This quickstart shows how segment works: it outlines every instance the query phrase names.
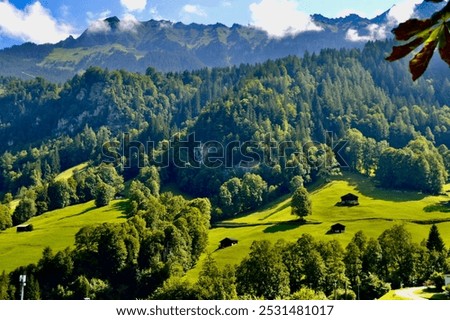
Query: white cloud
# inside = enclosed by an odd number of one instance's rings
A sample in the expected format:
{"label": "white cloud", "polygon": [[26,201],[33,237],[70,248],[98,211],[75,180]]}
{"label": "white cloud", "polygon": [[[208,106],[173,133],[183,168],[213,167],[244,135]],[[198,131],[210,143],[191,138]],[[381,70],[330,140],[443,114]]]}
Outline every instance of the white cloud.
{"label": "white cloud", "polygon": [[90,11],[86,12],[86,14],[88,18],[88,24],[90,24],[96,21],[97,20],[103,20],[111,16],[111,12],[110,10],[106,10],[99,13],[94,13]]}
{"label": "white cloud", "polygon": [[150,13],[152,18],[156,20],[163,20],[163,17],[160,15],[158,10],[157,7],[152,7],[149,9],[149,13]]}
{"label": "white cloud", "polygon": [[[137,27],[140,23],[133,14],[126,13],[120,20],[118,27],[119,31],[126,32],[136,32]],[[111,31],[111,28],[108,22],[103,19],[99,19],[91,22],[87,32],[94,33],[106,33]]]}
{"label": "white cloud", "polygon": [[125,15],[121,20],[119,24],[119,30],[127,32],[134,32],[138,31],[136,29],[139,24],[140,26],[140,23],[133,15],[129,14],[125,14]]}
{"label": "white cloud", "polygon": [[353,29],[349,29],[346,35],[346,39],[350,41],[361,42],[365,42],[373,40],[382,40],[386,39],[391,29],[398,25],[398,24],[407,20],[414,16],[415,6],[423,2],[423,0],[404,0],[399,3],[395,4],[389,11],[387,17],[387,21],[384,25],[371,24],[366,28],[366,32],[362,35],[357,30]]}
{"label": "white cloud", "polygon": [[204,17],[207,16],[206,12],[199,7],[200,6],[189,4],[187,4],[182,7],[182,11],[183,13],[192,14]]}
{"label": "white cloud", "polygon": [[110,10],[106,10],[98,13],[94,13],[90,11],[86,12],[87,18],[87,22],[89,26],[87,30],[88,32],[93,33],[97,33],[102,32],[104,33],[110,31],[111,29],[108,23],[104,21],[107,18],[111,16],[111,12]]}
{"label": "white cloud", "polygon": [[88,28],[87,31],[91,33],[105,33],[110,31],[111,29],[109,25],[106,21],[102,20],[98,20],[91,22],[91,23]]}
{"label": "white cloud", "polygon": [[49,10],[43,7],[39,1],[27,6],[22,10],[17,9],[16,7],[7,1],[2,1],[0,4],[0,35],[32,42],[39,44],[46,43],[54,43],[66,38],[75,32],[74,28],[70,25],[56,20],[51,14]]}
{"label": "white cloud", "polygon": [[147,0],[120,0],[122,6],[128,10],[129,11],[140,11],[144,10],[147,5]]}
{"label": "white cloud", "polygon": [[266,31],[270,35],[276,37],[281,37],[291,33],[291,35],[306,31],[318,31],[323,30],[314,23],[309,15],[299,10],[298,11],[297,2],[293,0],[262,0],[258,3],[251,3],[250,8],[253,25]]}
{"label": "white cloud", "polygon": [[337,17],[344,17],[348,16],[352,14],[356,14],[360,16],[361,17],[366,17],[367,15],[361,11],[353,10],[355,9],[343,9],[345,10],[341,10],[337,15]]}
{"label": "white cloud", "polygon": [[388,15],[389,23],[393,25],[403,22],[407,20],[413,16],[414,12],[415,6],[423,2],[423,0],[404,0],[399,3],[394,5],[390,10]]}
{"label": "white cloud", "polygon": [[67,17],[69,15],[70,7],[66,5],[61,5],[59,9],[60,13],[63,17]]}
{"label": "white cloud", "polygon": [[346,40],[352,41],[355,42],[364,42],[378,40],[382,40],[386,39],[387,35],[387,25],[370,24],[370,25],[366,27],[366,34],[364,35],[360,35],[358,31],[354,29],[349,29],[346,34]]}

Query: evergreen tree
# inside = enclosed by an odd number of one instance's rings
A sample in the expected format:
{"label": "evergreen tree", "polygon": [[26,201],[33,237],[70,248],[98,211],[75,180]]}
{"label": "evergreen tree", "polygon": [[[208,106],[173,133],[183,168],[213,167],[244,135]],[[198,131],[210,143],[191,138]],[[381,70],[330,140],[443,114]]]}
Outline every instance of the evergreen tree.
{"label": "evergreen tree", "polygon": [[438,229],[436,225],[434,224],[433,224],[430,229],[428,238],[426,244],[427,249],[430,251],[434,251],[443,252],[445,249],[445,245],[442,239]]}
{"label": "evergreen tree", "polygon": [[28,300],[39,300],[41,299],[41,295],[39,283],[36,278],[33,274],[30,274],[27,279],[27,281],[25,293],[25,299]]}

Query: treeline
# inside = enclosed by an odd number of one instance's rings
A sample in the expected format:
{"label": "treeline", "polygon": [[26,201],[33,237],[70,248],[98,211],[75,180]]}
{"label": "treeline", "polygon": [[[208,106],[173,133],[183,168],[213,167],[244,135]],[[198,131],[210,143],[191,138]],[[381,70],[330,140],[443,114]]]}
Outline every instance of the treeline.
{"label": "treeline", "polygon": [[416,190],[432,194],[439,194],[442,190],[442,186],[448,181],[448,177],[450,170],[450,153],[446,145],[440,145],[437,149],[433,143],[422,136],[410,141],[404,148],[391,148],[386,141],[377,142],[372,138],[365,137],[356,129],[347,130],[345,150],[341,152],[350,168],[362,174],[369,176],[374,176],[382,187],[406,190]]}
{"label": "treeline", "polygon": [[450,271],[450,256],[435,225],[431,227],[428,239],[419,245],[411,241],[411,235],[401,224],[384,231],[377,239],[367,237],[362,231],[356,233],[345,249],[336,241],[318,241],[308,234],[302,235],[296,242],[290,243],[280,240],[274,244],[268,241],[254,241],[248,254],[238,265],[220,268],[210,254],[205,260],[197,280],[194,284],[182,278],[195,263],[205,247],[210,206],[207,200],[201,199],[190,201],[164,194],[160,201],[153,199],[148,210],[135,215],[123,224],[107,224],[83,228],[76,234],[76,250],[67,249],[54,254],[48,247],[37,264],[19,268],[9,274],[0,275],[0,299],[19,299],[19,275],[26,273],[29,277],[25,293],[25,299],[128,299],[143,298],[176,300],[206,299],[210,300],[233,299],[298,299],[302,300],[323,299],[377,299],[392,289],[403,286],[434,285],[439,289],[444,286],[444,274]]}
{"label": "treeline", "polygon": [[220,268],[211,256],[207,256],[197,282],[193,285],[179,277],[173,277],[164,283],[152,298],[159,299],[295,299],[306,300],[339,299],[351,300],[356,299],[372,300],[380,297],[390,290],[405,286],[417,286],[426,283],[440,289],[444,286],[444,273],[450,271],[450,256],[443,243],[436,226],[431,227],[428,239],[419,245],[411,241],[411,234],[400,224],[382,232],[378,239],[369,238],[361,231],[357,232],[345,249],[335,240],[326,242],[318,241],[308,234],[304,234],[294,244],[281,240],[274,244],[267,241],[256,241],[252,244],[249,255],[238,265]]}

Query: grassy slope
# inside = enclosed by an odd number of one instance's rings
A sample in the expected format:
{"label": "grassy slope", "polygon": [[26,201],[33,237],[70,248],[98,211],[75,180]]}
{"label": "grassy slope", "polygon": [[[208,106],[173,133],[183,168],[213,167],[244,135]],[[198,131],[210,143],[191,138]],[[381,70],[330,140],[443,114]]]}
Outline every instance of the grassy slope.
{"label": "grassy slope", "polygon": [[136,50],[130,49],[118,44],[113,45],[103,45],[86,48],[77,48],[73,49],[61,48],[56,48],[39,64],[42,66],[50,64],[62,64],[62,62],[68,62],[76,64],[80,63],[82,59],[94,54],[102,54],[109,55],[116,51],[121,51],[126,53],[131,51],[137,56],[142,55]]}
{"label": "grassy slope", "polygon": [[[438,219],[446,221],[438,224],[440,232],[446,244],[450,247],[450,214],[437,212],[429,213],[423,210],[426,206],[450,198],[445,196],[436,197],[423,195],[415,192],[402,192],[375,188],[372,183],[365,178],[352,174],[347,175],[311,192],[313,207],[313,214],[307,219],[314,224],[299,225],[294,222],[295,217],[290,214],[290,199],[285,198],[281,201],[253,214],[224,222],[221,227],[213,228],[209,234],[209,245],[207,249],[221,266],[238,264],[248,253],[253,241],[266,239],[274,242],[280,239],[288,241],[295,241],[304,233],[312,234],[318,240],[337,240],[345,247],[357,231],[363,230],[368,237],[377,237],[385,230],[396,224],[403,223],[412,234],[415,242],[419,242],[428,236],[431,220]],[[360,198],[360,205],[356,207],[335,207],[341,196],[349,192],[357,194]],[[221,250],[217,250],[219,241],[225,237],[231,237],[239,239],[239,245]],[[338,222],[343,223],[347,228],[346,233],[329,235],[327,233],[331,225]],[[189,280],[195,280],[198,276],[205,253],[196,268],[190,271],[187,276]],[[415,219],[426,224],[414,223]],[[450,189],[447,185],[445,190]]]}
{"label": "grassy slope", "polygon": [[411,299],[404,298],[397,295],[395,290],[392,290],[390,291],[379,299],[380,300],[409,300]]}
{"label": "grassy slope", "polygon": [[83,163],[68,169],[62,172],[58,175],[55,178],[56,181],[65,180],[66,180],[72,177],[76,171],[80,171],[84,169],[88,166],[88,163]]}
{"label": "grassy slope", "polygon": [[16,233],[16,228],[12,228],[0,233],[0,272],[3,270],[10,271],[19,266],[37,262],[41,256],[43,249],[48,245],[55,251],[61,250],[74,244],[74,235],[84,226],[106,222],[118,222],[125,221],[125,217],[122,213],[124,209],[124,200],[119,201],[112,201],[109,206],[101,208],[96,208],[93,201],[53,211],[37,217],[32,218],[29,222],[34,225],[34,231],[27,233]]}

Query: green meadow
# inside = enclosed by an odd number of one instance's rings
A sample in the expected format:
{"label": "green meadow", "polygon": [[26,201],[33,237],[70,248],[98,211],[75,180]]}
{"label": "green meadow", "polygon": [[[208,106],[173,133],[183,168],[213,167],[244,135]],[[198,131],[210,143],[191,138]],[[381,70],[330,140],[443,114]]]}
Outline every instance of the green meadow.
{"label": "green meadow", "polygon": [[75,172],[84,170],[88,165],[87,161],[86,163],[83,163],[68,169],[62,172],[58,175],[55,178],[56,181],[66,180],[70,178],[74,175]]}
{"label": "green meadow", "polygon": [[[55,48],[43,61],[38,64],[40,66],[49,66],[58,65],[62,68],[66,68],[70,69],[70,67],[93,55],[100,55],[109,56],[117,52],[126,53],[133,53],[138,59],[144,55],[138,51],[134,49],[127,48],[122,45],[118,44],[113,44],[111,45],[102,45],[90,47],[76,48],[71,49],[67,48]],[[69,64],[69,66],[65,65]]]}
{"label": "green meadow", "polygon": [[[313,207],[313,214],[307,217],[307,224],[300,224],[290,211],[290,197],[284,197],[256,212],[218,223],[209,232],[209,245],[196,267],[187,274],[188,279],[195,281],[201,268],[203,260],[209,252],[221,267],[238,264],[248,253],[252,242],[256,240],[285,241],[296,241],[303,233],[309,233],[319,240],[337,240],[345,247],[357,231],[362,230],[369,237],[377,237],[385,230],[396,224],[404,224],[412,234],[414,242],[419,242],[427,237],[431,224],[435,221],[446,244],[450,247],[450,213],[428,209],[450,199],[449,195],[430,196],[415,192],[407,192],[379,189],[368,179],[359,175],[348,173],[324,185],[316,186],[310,190]],[[126,200],[111,201],[109,206],[96,208],[93,201],[50,212],[30,220],[34,227],[34,231],[27,233],[17,233],[14,227],[0,233],[0,270],[10,271],[19,266],[38,262],[44,247],[49,246],[56,252],[74,244],[74,235],[84,226],[106,222],[121,222],[126,220],[123,213]],[[350,192],[359,196],[359,206],[351,207],[342,207],[336,206],[341,196]],[[218,250],[219,241],[227,237],[239,239],[238,245],[220,250]],[[341,234],[329,234],[330,226],[338,222],[346,225],[346,232]],[[70,176],[71,172],[65,172],[59,178],[63,179]],[[450,185],[446,185],[444,190],[450,190]]]}
{"label": "green meadow", "polygon": [[[209,245],[207,250],[221,267],[238,264],[248,254],[251,244],[256,240],[268,240],[275,242],[279,240],[296,241],[302,234],[307,233],[312,235],[318,240],[337,240],[345,247],[357,231],[362,230],[369,237],[377,238],[383,231],[397,224],[404,224],[412,234],[414,241],[418,243],[427,238],[431,224],[435,221],[447,246],[450,246],[450,213],[440,212],[426,212],[424,209],[446,200],[450,200],[449,195],[433,196],[426,195],[416,192],[410,192],[380,189],[376,187],[368,178],[355,174],[347,174],[310,191],[313,209],[313,214],[307,217],[307,223],[301,225],[296,221],[296,217],[291,215],[290,198],[285,197],[281,201],[274,203],[255,213],[218,223],[209,233]],[[350,192],[359,196],[359,206],[349,207],[342,207],[336,206],[341,196]],[[235,238],[240,242],[232,247],[218,250],[219,241],[226,237]],[[205,252],[195,268],[188,273],[187,278],[193,281],[197,278],[202,265],[202,260],[207,256]],[[338,222],[347,226],[344,234],[329,234],[330,226]],[[450,185],[446,185],[445,190],[450,189]]]}
{"label": "green meadow", "polygon": [[108,206],[100,208],[95,207],[94,201],[65,208],[46,213],[40,216],[32,218],[29,222],[35,229],[31,232],[16,233],[16,228],[11,228],[0,233],[0,270],[11,271],[20,266],[35,263],[40,259],[43,249],[48,246],[52,248],[55,252],[74,245],[75,235],[80,229],[85,226],[107,222],[120,222],[125,221],[125,217],[123,213],[125,203],[124,199],[111,202]]}

